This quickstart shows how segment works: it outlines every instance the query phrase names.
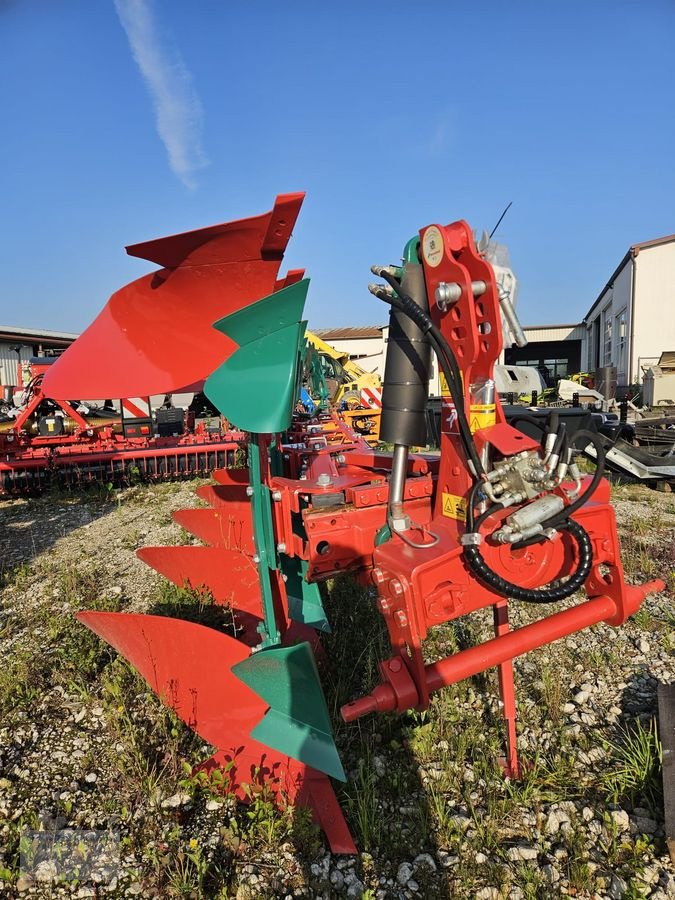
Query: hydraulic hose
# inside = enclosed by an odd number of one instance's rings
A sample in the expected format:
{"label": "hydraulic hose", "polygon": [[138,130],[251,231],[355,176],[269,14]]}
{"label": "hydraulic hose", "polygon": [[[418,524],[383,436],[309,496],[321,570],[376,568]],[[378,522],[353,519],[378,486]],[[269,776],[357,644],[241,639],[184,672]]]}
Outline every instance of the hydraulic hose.
{"label": "hydraulic hose", "polygon": [[[583,585],[591,570],[593,557],[590,539],[584,528],[570,517],[595,490],[604,470],[604,454],[600,443],[591,432],[580,430],[573,437],[586,436],[596,447],[598,463],[595,474],[587,490],[561,512],[543,524],[544,527],[553,527],[568,531],[577,544],[579,560],[576,569],[564,584],[533,589],[525,588],[508,581],[488,567],[477,544],[465,545],[463,549],[466,561],[478,579],[501,595],[528,603],[545,604],[557,602],[571,595]],[[397,295],[393,297],[382,291],[378,295],[381,299],[405,313],[428,336],[448,385],[456,410],[460,438],[476,480],[472,488],[467,509],[467,530],[476,533],[482,523],[499,505],[491,506],[473,525],[473,509],[482,480],[487,476],[480,460],[466,416],[461,376],[456,358],[449,344],[431,318],[409,297],[402,291],[400,283],[385,269],[379,273]],[[556,442],[558,452],[564,452],[568,442],[563,428]],[[529,421],[545,434],[546,429],[532,417],[523,416],[522,420]],[[538,536],[513,546],[526,546],[539,540]]]}
{"label": "hydraulic hose", "polygon": [[[590,483],[585,491],[559,513],[542,523],[544,527],[556,527],[581,507],[591,496],[596,489],[603,475],[605,466],[605,452],[601,442],[596,434],[585,429],[579,429],[573,434],[570,444],[573,450],[578,437],[585,437],[588,442],[593,443],[597,454],[596,468]],[[525,546],[527,542],[523,542],[517,546]]]}
{"label": "hydraulic hose", "polygon": [[573,519],[569,519],[560,529],[568,531],[577,544],[579,559],[576,570],[564,584],[533,589],[522,587],[506,580],[491,569],[484,560],[477,545],[464,546],[464,556],[469,566],[478,579],[501,595],[528,603],[545,604],[556,602],[566,598],[583,586],[591,570],[593,558],[591,541],[584,528]]}
{"label": "hydraulic hose", "polygon": [[566,440],[566,427],[563,422],[559,427],[557,432],[557,436],[551,452],[551,456],[554,456],[560,459],[563,457],[563,450]]}

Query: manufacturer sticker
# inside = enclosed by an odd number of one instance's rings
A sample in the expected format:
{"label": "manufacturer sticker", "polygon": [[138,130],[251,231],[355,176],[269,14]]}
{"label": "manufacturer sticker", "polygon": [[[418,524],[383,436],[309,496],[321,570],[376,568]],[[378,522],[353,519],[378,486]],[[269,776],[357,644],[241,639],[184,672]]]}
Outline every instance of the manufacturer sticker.
{"label": "manufacturer sticker", "polygon": [[437,226],[429,226],[424,233],[422,248],[424,261],[431,267],[436,267],[442,262],[444,251],[444,245],[442,233]]}

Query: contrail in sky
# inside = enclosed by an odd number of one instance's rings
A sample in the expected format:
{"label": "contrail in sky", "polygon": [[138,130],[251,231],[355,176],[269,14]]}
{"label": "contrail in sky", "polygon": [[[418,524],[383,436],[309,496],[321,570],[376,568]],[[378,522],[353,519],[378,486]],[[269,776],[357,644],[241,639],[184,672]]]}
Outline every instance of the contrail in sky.
{"label": "contrail in sky", "polygon": [[118,16],[125,31],[135,60],[145,81],[153,102],[157,131],[167,151],[170,168],[189,189],[196,186],[195,173],[209,164],[201,143],[203,112],[201,103],[193,86],[191,74],[177,51],[164,45],[149,0],[114,0]]}

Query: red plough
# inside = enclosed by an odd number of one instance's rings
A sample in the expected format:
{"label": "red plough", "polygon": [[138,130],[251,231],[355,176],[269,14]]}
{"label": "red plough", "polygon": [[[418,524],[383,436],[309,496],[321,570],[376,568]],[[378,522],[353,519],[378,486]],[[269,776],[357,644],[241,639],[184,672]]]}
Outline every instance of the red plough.
{"label": "red plough", "polygon": [[[554,414],[529,437],[507,423],[494,389],[493,368],[502,347],[501,307],[494,275],[464,222],[426,227],[407,244],[401,266],[372,269],[385,282],[369,286],[372,293],[392,307],[380,437],[394,445],[391,453],[376,452],[343,429],[339,444],[328,439],[324,422],[293,415],[302,375],[304,323],[302,316],[308,282],[295,272],[279,282],[275,272],[301,195],[275,205],[294,212],[262,217],[195,233],[207,237],[180,279],[165,271],[143,279],[126,304],[119,300],[85,335],[89,344],[77,359],[93,363],[98,344],[121,341],[136,367],[134,381],[155,390],[160,372],[176,381],[207,374],[206,393],[223,415],[248,433],[248,467],[245,473],[216,472],[216,485],[198,491],[209,508],[177,512],[175,520],[207,545],[202,547],[143,548],[138,555],[176,584],[204,590],[232,612],[232,633],[176,619],[109,613],[81,613],[80,619],[120,651],[178,716],[218,749],[206,767],[225,766],[233,791],[245,798],[245,784],[261,779],[293,801],[310,805],[336,853],[355,850],[327,776],[344,778],[314,660],[320,633],[330,630],[316,582],[347,572],[375,586],[391,644],[391,655],[380,662],[380,685],[341,709],[346,722],[370,713],[426,709],[434,691],[488,668],[497,667],[506,726],[505,765],[509,775],[518,776],[512,658],[597,622],[620,625],[662,581],[632,587],[625,584],[608,485],[602,478],[602,447],[592,434]],[[423,657],[423,642],[433,628],[486,606],[493,609],[494,639],[430,663]],[[410,447],[423,445],[430,353],[434,352],[445,380],[440,459],[411,454]],[[231,269],[214,265],[209,242],[257,230],[251,273],[243,267],[229,296]],[[152,313],[164,291],[184,333],[177,364],[149,335]],[[569,601],[530,625],[510,631],[508,613],[510,602],[546,605]],[[149,257],[168,265],[190,257],[194,236],[169,238],[170,253],[146,252]],[[594,476],[581,477],[575,457],[589,442],[597,444],[599,464]],[[62,389],[71,383],[67,356],[53,369]],[[273,221],[282,232],[273,248],[268,239]],[[109,384],[104,370],[94,376],[99,387]],[[255,404],[246,399],[248,384],[255,383]]]}

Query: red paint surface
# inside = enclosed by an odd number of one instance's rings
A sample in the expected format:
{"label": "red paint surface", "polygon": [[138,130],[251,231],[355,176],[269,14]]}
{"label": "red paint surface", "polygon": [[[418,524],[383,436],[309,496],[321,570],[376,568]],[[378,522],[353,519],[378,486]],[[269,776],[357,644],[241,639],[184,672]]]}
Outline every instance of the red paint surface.
{"label": "red paint surface", "polygon": [[165,268],[131,282],[112,295],[102,312],[46,373],[42,388],[48,397],[86,396],[91,399],[138,396],[177,391],[182,386],[205,378],[228,357],[236,345],[211,327],[216,320],[274,292],[280,263],[304,196],[300,193],[279,196],[272,211],[262,215],[128,247],[128,253],[157,262]]}

